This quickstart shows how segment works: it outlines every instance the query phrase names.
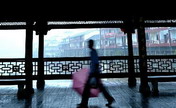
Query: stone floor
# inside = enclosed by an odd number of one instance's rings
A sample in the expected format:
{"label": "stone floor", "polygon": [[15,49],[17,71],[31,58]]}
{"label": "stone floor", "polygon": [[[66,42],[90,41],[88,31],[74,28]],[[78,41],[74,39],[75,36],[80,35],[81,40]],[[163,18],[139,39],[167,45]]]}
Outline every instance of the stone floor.
{"label": "stone floor", "polygon": [[[79,94],[72,89],[72,81],[70,80],[48,80],[50,81],[46,81],[46,85],[44,90],[38,90],[36,89],[35,80],[34,83],[34,90],[35,92],[33,96],[29,99],[17,99],[16,94],[17,90],[17,86],[0,86],[0,108],[76,108],[76,104],[78,104],[79,103],[81,98]],[[167,82],[159,83],[159,96],[151,96],[153,95],[146,97],[142,96],[139,92],[139,79],[137,82],[137,86],[133,88],[129,88],[127,83],[127,79],[126,78],[122,78],[120,79],[103,80],[103,82],[106,86],[109,91],[113,96],[114,97],[116,102],[111,105],[113,106],[108,108],[175,108],[176,108],[176,83],[172,82]],[[89,108],[107,108],[105,105],[106,101],[102,94],[100,92],[99,97],[94,98],[90,98],[89,103]]]}

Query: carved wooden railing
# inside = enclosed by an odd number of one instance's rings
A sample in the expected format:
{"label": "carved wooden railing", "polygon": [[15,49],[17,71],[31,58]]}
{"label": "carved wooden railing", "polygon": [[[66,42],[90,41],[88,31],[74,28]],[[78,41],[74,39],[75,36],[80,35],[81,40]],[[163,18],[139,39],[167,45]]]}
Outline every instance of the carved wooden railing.
{"label": "carved wooden railing", "polygon": [[26,76],[25,71],[25,59],[21,59],[15,58],[17,59],[0,59],[0,77],[1,79],[6,78],[24,78],[25,74]]}
{"label": "carved wooden railing", "polygon": [[[45,69],[44,67],[45,74],[44,72],[45,77],[50,79],[55,78],[71,78],[72,73],[77,71],[82,68],[87,67],[89,67],[90,63],[89,57],[81,57],[77,58],[73,57],[75,58],[45,58],[44,61]],[[128,72],[128,57],[116,56],[112,57],[100,57],[100,66],[101,72],[104,78],[105,77],[117,77],[116,75],[119,74],[127,74]],[[121,76],[118,75],[118,77],[121,77]],[[69,77],[66,77],[67,76]]]}
{"label": "carved wooden railing", "polygon": [[[90,63],[89,58],[87,57],[76,57],[72,58],[44,58],[44,75],[46,79],[65,78],[71,78],[72,73],[77,71],[82,68],[87,67],[89,67]],[[103,77],[128,77],[128,56],[115,56],[111,57],[100,57],[100,67]],[[151,75],[164,74],[176,74],[176,57],[174,56],[147,56],[147,64],[148,68],[147,72]],[[26,75],[25,70],[25,59],[0,59],[0,78],[22,78]],[[38,74],[38,59],[33,59],[33,71],[32,75],[33,75],[35,79]],[[135,56],[134,59],[134,66],[135,72],[136,74],[140,73],[139,66],[139,57]]]}
{"label": "carved wooden railing", "polygon": [[148,66],[147,70],[150,76],[151,75],[176,75],[176,56],[172,55],[174,56],[169,56],[169,55],[167,56],[148,56],[147,59],[147,68]]}

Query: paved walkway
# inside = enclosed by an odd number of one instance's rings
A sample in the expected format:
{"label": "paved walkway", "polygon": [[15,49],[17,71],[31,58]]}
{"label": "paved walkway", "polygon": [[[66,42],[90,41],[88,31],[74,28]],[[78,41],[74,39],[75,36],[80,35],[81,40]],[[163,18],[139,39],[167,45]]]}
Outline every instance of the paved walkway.
{"label": "paved walkway", "polygon": [[[34,88],[35,92],[31,99],[24,99],[18,100],[16,96],[17,87],[15,86],[0,86],[0,108],[76,108],[76,103],[77,105],[80,101],[80,95],[75,92],[71,87],[72,85],[72,81],[70,80],[49,80],[51,81],[46,81],[46,85],[44,90],[42,91],[36,89],[34,80]],[[107,87],[110,92],[114,97],[116,101],[117,102],[113,103],[111,108],[176,108],[176,83],[172,82],[169,82],[159,83],[159,89],[160,91],[159,96],[154,96],[144,97],[140,94],[138,90],[139,88],[139,82],[138,80],[137,86],[133,88],[129,88],[127,83],[127,79],[121,78],[123,79],[115,79],[106,81],[106,80],[103,82]],[[105,106],[106,102],[106,101],[102,95],[101,93],[98,97],[89,99],[89,107],[92,108],[108,108]]]}

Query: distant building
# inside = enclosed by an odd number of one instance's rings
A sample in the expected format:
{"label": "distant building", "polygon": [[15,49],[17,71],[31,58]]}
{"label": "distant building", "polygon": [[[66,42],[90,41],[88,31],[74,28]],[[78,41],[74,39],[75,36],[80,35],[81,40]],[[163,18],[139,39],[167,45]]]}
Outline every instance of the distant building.
{"label": "distant building", "polygon": [[[95,40],[95,46],[100,56],[127,56],[128,54],[128,42],[127,35],[122,32],[120,28],[98,28],[94,29],[91,29],[83,32],[72,34],[63,39],[58,41],[56,38],[58,37],[56,36],[51,36],[50,40],[45,40],[45,44],[44,48],[45,54],[44,52],[45,57],[83,57],[88,56],[89,52],[88,54],[89,49],[87,47],[87,40],[91,39]],[[147,49],[147,54],[150,55],[172,55],[176,54],[176,28],[170,27],[154,27],[150,28],[145,28],[146,43]],[[134,55],[138,55],[138,43],[137,30],[136,33],[132,34],[133,51]]]}

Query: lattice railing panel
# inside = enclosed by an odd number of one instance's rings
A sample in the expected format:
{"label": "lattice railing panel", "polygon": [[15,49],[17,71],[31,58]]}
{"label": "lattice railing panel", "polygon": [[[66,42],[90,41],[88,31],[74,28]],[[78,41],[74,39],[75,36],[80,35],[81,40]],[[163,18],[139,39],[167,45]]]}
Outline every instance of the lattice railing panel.
{"label": "lattice railing panel", "polygon": [[100,60],[100,68],[103,74],[104,73],[127,73],[128,71],[128,64],[127,60]]}
{"label": "lattice railing panel", "polygon": [[25,75],[25,63],[23,59],[23,61],[19,60],[21,61],[15,60],[17,61],[11,60],[13,61],[0,61],[0,76],[16,76]]}
{"label": "lattice railing panel", "polygon": [[73,74],[71,73],[75,72],[84,67],[88,67],[89,63],[90,65],[89,61],[73,61],[69,60],[71,61],[45,61],[44,66],[45,64],[44,69],[45,72],[43,73],[46,75],[61,74]]}
{"label": "lattice railing panel", "polygon": [[151,59],[147,59],[148,71],[149,72],[176,72],[176,59],[174,58],[159,58],[161,59],[157,58],[153,59],[154,58],[149,58]]}
{"label": "lattice railing panel", "polygon": [[[45,75],[62,74],[72,74],[72,73],[77,71],[82,68],[87,67],[91,66],[90,65],[90,61],[86,59],[85,60],[83,59],[78,61],[74,60],[72,62],[70,58],[69,62],[68,60],[64,61],[61,60],[49,61],[49,59],[46,60],[44,64],[45,64],[45,69],[44,67]],[[128,71],[128,65],[127,60],[100,60],[100,69],[102,73],[127,73]]]}

